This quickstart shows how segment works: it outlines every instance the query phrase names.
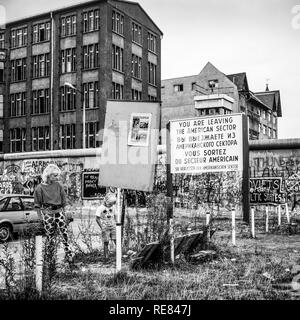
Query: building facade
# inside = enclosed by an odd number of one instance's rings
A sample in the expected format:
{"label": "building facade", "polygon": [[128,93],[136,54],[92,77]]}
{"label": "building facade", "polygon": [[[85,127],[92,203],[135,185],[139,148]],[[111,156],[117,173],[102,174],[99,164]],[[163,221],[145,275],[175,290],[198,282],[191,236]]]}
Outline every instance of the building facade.
{"label": "building facade", "polygon": [[[1,82],[1,60],[0,64],[0,104],[3,95],[2,114],[0,108],[0,130],[3,130],[3,140],[2,153],[81,148],[83,144],[83,105],[85,105],[86,113],[85,140],[87,148],[98,147],[101,143],[99,132],[104,126],[106,107],[106,102],[111,99],[124,100],[161,101],[161,44],[162,32],[138,3],[118,0],[98,0],[65,8],[17,21],[7,23],[5,31],[0,31],[0,45],[7,53],[6,60],[3,64],[3,82]],[[71,85],[77,89],[72,89]]]}
{"label": "building facade", "polygon": [[248,116],[249,132],[249,139],[272,139],[278,137],[278,123],[277,119],[282,116],[281,110],[280,91],[268,91],[257,93],[253,93],[249,88],[246,73],[242,73],[226,75],[220,71],[209,62],[198,75],[162,80],[162,127],[164,128],[169,120],[190,117],[220,114],[239,113],[244,113]]}

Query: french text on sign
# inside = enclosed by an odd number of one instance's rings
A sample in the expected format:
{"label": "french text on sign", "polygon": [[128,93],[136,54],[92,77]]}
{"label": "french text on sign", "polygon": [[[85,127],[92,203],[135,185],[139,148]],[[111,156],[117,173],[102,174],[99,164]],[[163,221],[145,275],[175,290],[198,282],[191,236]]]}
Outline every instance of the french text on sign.
{"label": "french text on sign", "polygon": [[[171,173],[199,173],[212,172],[239,171],[243,171],[243,123],[242,114],[225,115],[209,117],[199,117],[195,118],[170,121],[171,163]],[[205,164],[200,166],[195,164]]]}

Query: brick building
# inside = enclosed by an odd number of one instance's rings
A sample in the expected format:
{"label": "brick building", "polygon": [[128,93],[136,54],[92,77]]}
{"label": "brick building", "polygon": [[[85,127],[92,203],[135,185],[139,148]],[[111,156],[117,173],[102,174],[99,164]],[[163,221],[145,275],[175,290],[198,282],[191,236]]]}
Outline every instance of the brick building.
{"label": "brick building", "polygon": [[[3,144],[1,152],[15,152],[81,148],[83,144],[82,108],[85,101],[86,113],[86,128],[85,132],[87,149],[101,145],[101,139],[97,134],[100,129],[104,127],[106,105],[107,99],[136,100],[161,100],[161,44],[162,32],[138,3],[118,0],[98,0],[80,4],[8,23],[5,30],[0,32],[0,49],[6,50],[6,62],[0,60],[0,142],[2,136]],[[73,89],[65,83],[73,85],[77,90]]]}
{"label": "brick building", "polygon": [[271,91],[267,88],[265,92],[253,93],[249,88],[246,73],[242,73],[226,75],[213,66],[209,61],[198,75],[162,80],[162,129],[170,119],[178,119],[188,117],[233,113],[245,113],[249,120],[249,139],[269,139],[278,137],[278,123],[277,119],[282,116],[281,110],[280,91]]}

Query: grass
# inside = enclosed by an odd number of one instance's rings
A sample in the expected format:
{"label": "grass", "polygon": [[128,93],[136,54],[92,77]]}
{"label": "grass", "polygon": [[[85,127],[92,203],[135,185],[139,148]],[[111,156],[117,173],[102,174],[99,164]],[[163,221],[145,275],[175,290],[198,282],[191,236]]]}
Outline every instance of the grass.
{"label": "grass", "polygon": [[300,298],[290,291],[274,288],[272,284],[291,281],[293,277],[290,271],[293,265],[300,263],[299,255],[300,239],[299,234],[277,233],[265,234],[262,227],[257,229],[257,239],[250,238],[249,233],[240,223],[237,227],[237,247],[231,246],[230,221],[222,221],[219,226],[217,221],[214,226],[219,227],[212,240],[209,248],[217,252],[216,258],[210,261],[199,263],[189,263],[183,258],[177,258],[174,266],[167,263],[147,270],[131,271],[128,265],[128,261],[123,260],[123,272],[116,274],[114,257],[111,257],[109,264],[103,264],[103,252],[97,250],[87,253],[79,252],[76,256],[76,262],[78,269],[74,271],[59,271],[50,290],[39,297],[35,291],[30,289],[9,296],[0,292],[0,299],[21,299],[28,300],[32,299],[63,300],[213,300],[295,300]]}

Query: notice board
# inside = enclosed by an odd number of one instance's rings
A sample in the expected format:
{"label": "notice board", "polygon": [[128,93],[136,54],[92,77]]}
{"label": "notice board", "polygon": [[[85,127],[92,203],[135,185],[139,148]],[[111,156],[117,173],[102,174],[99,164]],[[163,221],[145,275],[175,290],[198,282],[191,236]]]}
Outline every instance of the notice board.
{"label": "notice board", "polygon": [[171,173],[182,173],[195,174],[208,172],[243,171],[243,151],[244,145],[243,134],[243,121],[242,114],[229,114],[227,115],[218,115],[176,120],[170,120],[171,165]]}
{"label": "notice board", "polygon": [[287,199],[286,198],[286,194],[283,190],[283,183],[281,177],[260,177],[256,178],[250,178],[250,204],[272,204],[277,205],[286,203]]}
{"label": "notice board", "polygon": [[103,135],[103,142],[100,160],[100,167],[99,178],[102,186],[113,187],[144,191],[153,191],[155,167],[157,160],[157,147],[159,138],[160,120],[160,102],[124,101],[111,101],[107,102],[105,121],[105,125]]}
{"label": "notice board", "polygon": [[82,175],[82,199],[85,200],[89,200],[98,199],[106,193],[106,188],[101,186],[99,186],[99,173],[97,172],[83,172]]}

